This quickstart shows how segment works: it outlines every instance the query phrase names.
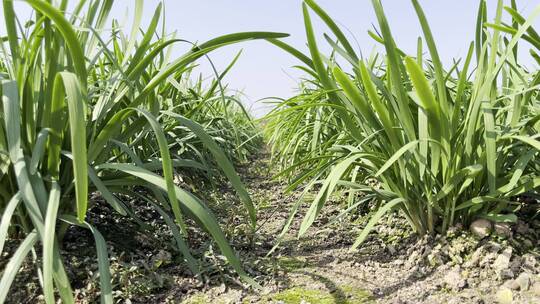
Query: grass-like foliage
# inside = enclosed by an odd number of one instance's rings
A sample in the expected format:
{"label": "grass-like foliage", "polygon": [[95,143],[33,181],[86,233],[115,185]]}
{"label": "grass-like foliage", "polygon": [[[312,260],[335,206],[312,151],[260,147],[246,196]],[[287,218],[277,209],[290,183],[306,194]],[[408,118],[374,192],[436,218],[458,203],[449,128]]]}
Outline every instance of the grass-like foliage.
{"label": "grass-like foliage", "polygon": [[[302,6],[310,57],[279,41],[273,43],[294,55],[306,65],[302,68],[312,76],[309,93],[284,102],[268,115],[268,134],[276,150],[275,156],[290,167],[281,174],[293,180],[295,186],[306,182],[306,192],[316,188],[318,192],[303,219],[299,234],[303,235],[314,222],[330,195],[339,189],[348,189],[351,194],[360,192],[364,195],[358,200],[353,194],[346,211],[352,211],[359,205],[373,200],[377,202],[369,220],[352,247],[359,246],[379,219],[387,212],[399,210],[418,234],[444,233],[451,226],[460,223],[466,225],[476,218],[485,218],[495,221],[516,221],[515,211],[519,208],[516,197],[534,192],[540,184],[539,163],[540,71],[530,71],[519,62],[518,43],[524,39],[532,48],[531,53],[538,62],[539,36],[530,24],[540,13],[540,6],[536,7],[529,17],[519,15],[514,0],[509,8],[499,1],[494,22],[488,23],[486,2],[480,1],[475,37],[464,60],[458,60],[447,69],[443,66],[426,17],[417,0],[411,0],[424,36],[418,40],[417,54],[405,54],[395,43],[380,0],[372,1],[379,25],[378,30],[369,34],[385,48],[385,53],[361,58],[334,21],[312,0],[305,0]],[[320,53],[311,19],[314,12],[327,26],[335,37],[324,36],[333,49],[332,56],[326,57]],[[301,199],[292,210],[285,232],[302,202]],[[502,21],[505,10],[511,18],[511,25]]]}
{"label": "grass-like foliage", "polygon": [[[248,32],[225,35],[191,47],[184,55],[172,60],[169,47],[185,41],[167,35],[160,27],[161,3],[156,9],[148,28],[140,29],[143,0],[133,1],[134,17],[130,33],[125,34],[115,21],[108,23],[113,1],[80,1],[71,6],[65,1],[53,1],[59,6],[52,6],[51,1],[31,0],[24,1],[33,8],[33,18],[25,22],[18,19],[11,0],[2,0],[7,36],[0,44],[0,96],[0,208],[2,215],[0,226],[0,255],[8,237],[13,236],[22,240],[1,274],[0,285],[0,303],[4,301],[16,274],[24,261],[34,258],[46,303],[55,303],[58,296],[65,303],[74,303],[72,288],[59,250],[65,230],[72,225],[89,229],[95,238],[102,302],[113,303],[106,242],[99,231],[87,221],[86,212],[94,202],[88,200],[88,193],[98,192],[120,215],[136,217],[132,205],[120,201],[118,194],[139,198],[142,192],[170,226],[176,245],[194,275],[199,273],[199,263],[192,255],[185,241],[186,227],[185,217],[190,217],[211,236],[230,264],[246,282],[254,283],[246,274],[219,226],[216,218],[197,197],[173,183],[175,171],[186,173],[195,171],[211,173],[219,169],[235,188],[245,207],[247,221],[253,228],[256,222],[255,209],[230,160],[244,158],[253,147],[256,134],[250,119],[234,96],[228,96],[220,81],[224,74],[219,75],[209,88],[203,89],[200,81],[190,86],[187,79],[192,63],[215,49],[245,40],[285,37],[280,33]],[[147,189],[135,192],[134,186]],[[69,7],[74,9],[68,13],[64,11]],[[111,25],[112,31],[104,30]]]}

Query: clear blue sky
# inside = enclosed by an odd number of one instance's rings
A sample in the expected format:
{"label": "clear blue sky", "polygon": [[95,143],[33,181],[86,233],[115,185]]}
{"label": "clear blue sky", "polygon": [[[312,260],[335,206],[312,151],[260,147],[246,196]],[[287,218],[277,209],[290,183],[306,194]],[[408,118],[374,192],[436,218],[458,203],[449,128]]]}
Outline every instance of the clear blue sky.
{"label": "clear blue sky", "polygon": [[[292,35],[284,40],[307,53],[301,8],[301,0],[280,0],[266,1],[258,0],[164,0],[167,32],[177,31],[177,37],[196,42],[202,42],[215,36],[234,32],[256,30],[286,32]],[[255,41],[229,47],[211,53],[211,57],[219,69],[223,69],[240,49],[244,51],[238,63],[225,80],[233,88],[243,91],[246,95],[245,102],[252,105],[253,111],[257,116],[264,112],[263,105],[255,102],[259,99],[272,96],[289,97],[293,95],[300,74],[291,66],[299,64],[294,58],[264,41]],[[450,63],[452,58],[463,56],[474,34],[478,1],[470,0],[420,0],[428,18],[441,55],[446,64]],[[366,34],[376,21],[370,0],[319,0],[318,2],[333,18],[350,31],[349,35],[358,41],[358,48],[365,53],[370,53],[376,43]],[[405,0],[383,0],[384,8],[398,46],[408,53],[414,54],[416,49],[416,40],[421,32],[412,4]],[[127,4],[132,0],[120,0],[115,3],[114,16],[129,26],[134,9]],[[145,0],[144,24],[147,25],[159,0]],[[533,9],[538,0],[516,0],[521,11],[525,16]],[[210,66],[201,59],[199,71],[205,75],[211,75]],[[314,17],[316,29],[321,38],[323,33],[329,30]],[[488,8],[492,17],[496,6],[496,0],[488,0]],[[15,2],[22,15],[25,11],[24,4]],[[536,19],[535,26],[540,30],[540,21]],[[329,50],[321,40],[321,48]],[[3,23],[0,23],[0,31],[3,31]]]}

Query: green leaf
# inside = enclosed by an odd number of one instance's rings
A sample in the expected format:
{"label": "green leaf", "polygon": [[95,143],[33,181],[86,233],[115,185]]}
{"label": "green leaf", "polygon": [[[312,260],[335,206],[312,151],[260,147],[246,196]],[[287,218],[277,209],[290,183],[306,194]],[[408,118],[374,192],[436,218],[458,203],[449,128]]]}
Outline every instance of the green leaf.
{"label": "green leaf", "polygon": [[47,206],[47,212],[45,217],[44,234],[42,238],[43,250],[43,292],[47,303],[55,304],[53,281],[53,262],[54,256],[53,252],[55,248],[55,231],[57,214],[60,203],[61,189],[57,182],[53,180],[49,196],[49,200]]}
{"label": "green leaf", "polygon": [[63,139],[63,131],[65,128],[66,120],[64,114],[64,109],[67,103],[69,121],[70,139],[73,158],[73,171],[76,194],[77,212],[77,216],[82,223],[86,216],[88,200],[88,159],[86,145],[86,128],[85,105],[84,99],[78,78],[75,74],[68,72],[60,72],[56,77],[54,82],[51,124],[51,135],[49,139],[49,144],[48,163],[49,171],[54,178],[59,178],[60,159]]}
{"label": "green leaf", "polygon": [[84,228],[88,229],[93,235],[95,240],[98,263],[99,276],[100,284],[101,303],[110,304],[114,303],[113,302],[111,280],[110,267],[108,255],[107,246],[105,240],[99,231],[92,226],[86,222],[80,222],[79,219],[72,216],[67,215],[63,215],[59,218],[64,222]]}
{"label": "green leaf", "polygon": [[287,52],[297,58],[309,67],[309,68],[314,69],[314,66],[312,60],[307,56],[297,49],[286,43],[280,40],[271,38],[266,40]]}
{"label": "green leaf", "polygon": [[384,204],[376,212],[370,219],[366,226],[359,235],[350,249],[350,251],[355,250],[358,246],[362,244],[368,235],[374,227],[386,213],[399,204],[406,202],[403,198],[396,198]]}
{"label": "green leaf", "polygon": [[353,154],[338,163],[332,170],[326,179],[313,202],[310,207],[301,224],[298,234],[299,237],[303,235],[307,232],[308,228],[312,225],[329,196],[333,192],[341,177],[362,155],[360,154]]}
{"label": "green leaf", "polygon": [[336,23],[332,19],[314,0],[305,0],[305,2],[326,24],[332,31],[336,36],[338,40],[343,46],[349,55],[354,61],[358,61],[358,57],[356,53],[347,39]]}
{"label": "green leaf", "polygon": [[7,204],[3,211],[0,223],[0,257],[3,252],[3,247],[6,240],[8,234],[8,230],[11,224],[11,220],[14,212],[21,200],[21,196],[18,191],[11,199]]}
{"label": "green leaf", "polygon": [[218,165],[222,170],[229,180],[242,200],[249,215],[252,227],[254,228],[256,224],[256,212],[250,197],[248,193],[230,161],[225,154],[216,143],[211,136],[206,133],[203,127],[199,124],[178,114],[171,112],[165,112],[164,114],[174,118],[179,121],[181,125],[188,127],[203,143],[207,149],[211,152]]}
{"label": "green leaf", "polygon": [[381,175],[387,170],[407,152],[416,147],[420,141],[421,140],[417,140],[410,142],[402,147],[393,154],[383,165],[375,174],[375,178]]}
{"label": "green leaf", "polygon": [[32,7],[52,20],[57,28],[62,34],[71,54],[71,60],[73,61],[75,69],[83,91],[86,91],[87,85],[87,73],[84,54],[76,34],[71,24],[64,18],[63,14],[46,1],[36,0],[26,0]]}
{"label": "green leaf", "polygon": [[488,214],[482,215],[479,217],[495,222],[512,223],[516,223],[517,221],[517,217],[516,215],[512,213],[513,214]]}
{"label": "green leaf", "polygon": [[[216,220],[209,210],[194,196],[180,188],[175,186],[175,191],[177,198],[190,214],[194,216],[210,234],[216,242],[218,246],[229,262],[244,281],[254,286],[259,285],[245,273],[236,255],[226,239]],[[97,167],[101,170],[107,169],[110,170],[118,170],[128,174],[132,175],[141,179],[147,183],[154,185],[166,191],[167,188],[166,181],[162,178],[146,170],[136,166],[128,164],[104,164]]]}
{"label": "green leaf", "polygon": [[497,136],[495,128],[495,119],[490,107],[491,107],[490,102],[483,102],[482,105],[483,106],[485,131],[484,132],[486,155],[487,170],[488,178],[488,182],[489,188],[491,193],[495,193],[497,190],[496,180],[497,176],[497,155],[496,142]]}

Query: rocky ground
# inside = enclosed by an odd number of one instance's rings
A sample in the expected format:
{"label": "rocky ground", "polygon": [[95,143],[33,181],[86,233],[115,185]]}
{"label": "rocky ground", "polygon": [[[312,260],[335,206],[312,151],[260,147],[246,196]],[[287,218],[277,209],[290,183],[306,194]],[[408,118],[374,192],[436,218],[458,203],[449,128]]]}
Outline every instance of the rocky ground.
{"label": "rocky ground", "polygon": [[[528,224],[521,222],[514,225],[499,225],[489,236],[479,237],[460,227],[455,227],[445,236],[417,238],[403,220],[395,214],[384,219],[358,251],[349,252],[349,248],[365,222],[362,216],[335,218],[342,210],[343,200],[337,196],[325,206],[324,211],[308,234],[300,239],[296,237],[303,210],[294,220],[290,230],[271,254],[269,254],[288,217],[290,208],[299,198],[299,193],[283,194],[284,185],[273,180],[267,155],[261,155],[239,170],[259,210],[258,229],[254,235],[240,215],[242,209],[231,188],[225,187],[198,194],[204,196],[216,214],[249,273],[263,287],[258,290],[246,288],[236,277],[212,243],[200,230],[194,228],[189,231],[189,242],[194,254],[205,262],[201,281],[193,278],[172,245],[172,237],[167,227],[153,209],[140,202],[137,214],[145,226],[119,218],[104,204],[98,203],[90,212],[90,220],[101,231],[108,243],[113,280],[114,295],[118,303],[349,303],[540,303],[540,220],[531,219]],[[85,230],[71,227],[67,232],[63,254],[80,303],[91,303],[99,301],[99,290],[96,259],[91,235]],[[30,265],[18,277],[9,299],[14,303],[41,303],[39,285],[35,278],[35,270]],[[482,236],[486,227],[479,223],[474,232]]]}

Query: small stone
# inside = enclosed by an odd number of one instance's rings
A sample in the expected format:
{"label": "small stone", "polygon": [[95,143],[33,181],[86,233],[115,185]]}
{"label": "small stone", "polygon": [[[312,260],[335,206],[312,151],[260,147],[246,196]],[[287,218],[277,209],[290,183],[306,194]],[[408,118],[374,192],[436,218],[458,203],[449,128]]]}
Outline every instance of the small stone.
{"label": "small stone", "polygon": [[512,256],[512,248],[508,246],[502,253],[498,255],[495,261],[493,262],[492,267],[500,278],[502,279],[507,278],[513,276],[512,272],[509,268],[510,264],[510,260]]}
{"label": "small stone", "polygon": [[505,269],[501,271],[498,274],[499,278],[502,280],[511,279],[515,276],[513,271],[509,269]]}
{"label": "small stone", "polygon": [[521,269],[522,259],[520,256],[516,256],[511,260],[510,267],[511,270],[516,273],[520,272]]}
{"label": "small stone", "polygon": [[500,243],[492,241],[489,241],[487,245],[486,243],[487,250],[490,252],[497,253],[502,249],[502,245]]}
{"label": "small stone", "polygon": [[476,236],[480,238],[484,238],[488,236],[491,233],[492,225],[490,221],[485,219],[478,219],[471,223],[470,227],[470,231]]}
{"label": "small stone", "polygon": [[519,290],[520,286],[517,280],[507,280],[503,285],[503,287],[510,288],[508,289],[515,290]]}
{"label": "small stone", "polygon": [[536,282],[531,286],[531,290],[533,294],[540,297],[540,282]]}
{"label": "small stone", "polygon": [[217,294],[221,294],[225,293],[226,289],[226,287],[224,283],[223,283],[218,287],[216,289]]}
{"label": "small stone", "polygon": [[524,270],[528,270],[530,272],[535,272],[536,270],[537,264],[536,257],[533,255],[529,253],[522,255],[522,267]]}
{"label": "small stone", "polygon": [[497,293],[496,298],[498,303],[503,304],[512,304],[513,300],[513,294],[511,290],[507,288],[501,288]]}
{"label": "small stone", "polygon": [[512,236],[512,231],[509,223],[495,223],[493,227],[494,227],[494,230],[497,235],[507,238],[511,238]]}
{"label": "small stone", "polygon": [[529,273],[523,272],[517,277],[515,281],[517,282],[519,286],[521,291],[527,291],[529,288],[531,281],[531,277]]}
{"label": "small stone", "polygon": [[461,272],[459,268],[460,267],[455,267],[449,272],[448,273],[443,279],[446,286],[455,291],[458,291],[462,289],[466,286],[466,280],[461,276]]}

